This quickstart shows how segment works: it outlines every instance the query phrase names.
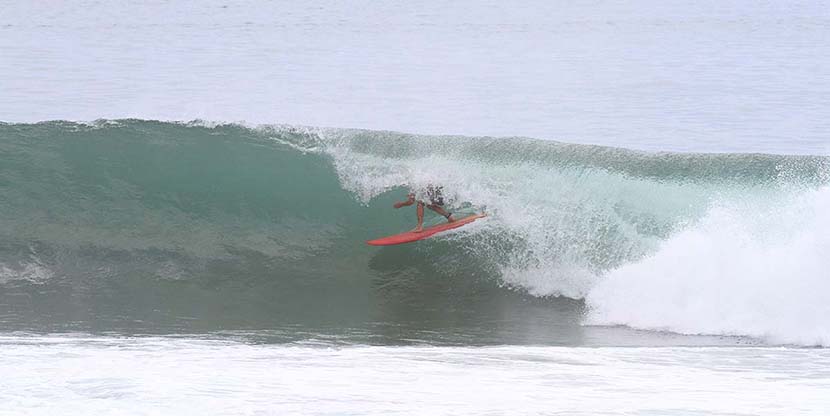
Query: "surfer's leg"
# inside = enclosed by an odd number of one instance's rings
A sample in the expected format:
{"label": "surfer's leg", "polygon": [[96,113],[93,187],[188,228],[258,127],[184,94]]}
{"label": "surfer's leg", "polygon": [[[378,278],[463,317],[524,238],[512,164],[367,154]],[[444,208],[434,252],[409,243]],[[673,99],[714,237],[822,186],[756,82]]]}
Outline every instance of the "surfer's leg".
{"label": "surfer's leg", "polygon": [[409,195],[408,193],[408,199],[405,201],[400,202],[396,202],[393,206],[395,207],[393,208],[399,208],[412,205],[415,201],[415,197],[414,193],[410,193]]}
{"label": "surfer's leg", "polygon": [[413,231],[417,232],[421,232],[423,228],[424,208],[424,203],[423,203],[419,201],[417,205],[417,214],[418,222],[417,226]]}
{"label": "surfer's leg", "polygon": [[444,216],[448,221],[449,222],[454,222],[455,220],[450,212],[448,212],[441,207],[433,204],[427,206],[428,208],[437,213],[440,215]]}

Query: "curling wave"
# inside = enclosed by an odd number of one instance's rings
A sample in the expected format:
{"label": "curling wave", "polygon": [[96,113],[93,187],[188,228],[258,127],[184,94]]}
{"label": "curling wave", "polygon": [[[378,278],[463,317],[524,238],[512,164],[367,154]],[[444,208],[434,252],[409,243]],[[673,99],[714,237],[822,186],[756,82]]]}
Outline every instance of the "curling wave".
{"label": "curling wave", "polygon": [[[0,285],[44,285],[88,287],[141,281],[148,286],[195,280],[218,291],[228,284],[277,285],[283,293],[297,286],[285,282],[312,281],[320,287],[353,286],[376,273],[407,279],[422,279],[424,261],[443,265],[427,272],[476,277],[477,284],[506,286],[538,296],[561,296],[587,300],[588,322],[692,333],[751,335],[777,342],[827,345],[830,341],[828,262],[828,158],[817,156],[655,153],[518,138],[420,136],[378,131],[270,126],[118,120],[85,124],[62,122],[0,125]],[[366,247],[363,240],[410,227],[415,213],[389,208],[406,190],[442,184],[452,209],[458,212],[488,211],[488,220],[416,246],[381,249]]]}

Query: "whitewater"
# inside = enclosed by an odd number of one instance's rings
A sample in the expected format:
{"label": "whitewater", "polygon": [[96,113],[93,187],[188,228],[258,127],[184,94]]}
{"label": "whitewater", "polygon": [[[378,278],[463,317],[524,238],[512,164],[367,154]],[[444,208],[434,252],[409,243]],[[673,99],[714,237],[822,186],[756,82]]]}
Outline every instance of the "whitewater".
{"label": "whitewater", "polygon": [[[276,410],[281,414],[459,414],[482,413],[511,414],[722,414],[725,402],[734,414],[777,415],[783,410],[818,416],[826,409],[830,358],[824,350],[796,349],[780,351],[749,347],[738,351],[722,348],[616,348],[502,347],[474,348],[364,346],[336,349],[302,346],[254,345],[230,341],[146,337],[135,339],[119,337],[93,338],[78,336],[0,338],[0,344],[8,356],[0,365],[0,370],[19,372],[17,377],[0,381],[0,414],[14,414],[19,408],[29,409],[28,414],[82,413],[115,414],[268,414]],[[600,401],[597,391],[607,392]],[[653,391],[664,392],[656,398]]]}
{"label": "whitewater", "polygon": [[[271,271],[278,273],[280,297],[331,299],[324,291],[342,286],[366,287],[366,276],[381,275],[393,286],[403,281],[427,282],[438,277],[454,279],[442,285],[499,288],[543,298],[562,297],[584,302],[585,320],[571,318],[574,324],[615,325],[688,334],[748,336],[775,344],[828,345],[827,237],[828,159],[824,157],[723,154],[653,153],[519,138],[434,137],[375,131],[219,124],[115,120],[86,124],[59,122],[2,125],[5,179],[2,282],[11,285],[69,286],[114,290],[114,298],[135,296],[137,290],[156,291],[153,281],[217,282],[220,289],[243,296],[234,283],[263,284]],[[393,201],[436,182],[443,186],[449,206],[459,214],[486,211],[488,219],[422,244],[378,250],[365,246],[364,241],[393,229],[405,229],[412,216],[389,208]],[[140,286],[112,287],[113,282],[126,279],[142,282]],[[429,299],[441,289],[429,287],[422,296]],[[20,313],[21,330],[32,317]],[[313,280],[322,294],[306,290]],[[325,255],[330,265],[310,260]],[[285,319],[305,319],[284,311]]]}
{"label": "whitewater", "polygon": [[[52,4],[0,1],[0,375],[0,414],[461,414],[824,415],[830,407],[830,259],[830,103],[828,2],[573,2],[419,1],[383,4],[359,0],[293,3],[237,1],[110,3],[82,0]],[[431,184],[443,185],[450,210],[460,215],[486,211],[487,219],[415,244],[377,248],[364,241],[414,227],[415,209],[392,209],[393,203]],[[443,220],[428,213],[427,225]]]}

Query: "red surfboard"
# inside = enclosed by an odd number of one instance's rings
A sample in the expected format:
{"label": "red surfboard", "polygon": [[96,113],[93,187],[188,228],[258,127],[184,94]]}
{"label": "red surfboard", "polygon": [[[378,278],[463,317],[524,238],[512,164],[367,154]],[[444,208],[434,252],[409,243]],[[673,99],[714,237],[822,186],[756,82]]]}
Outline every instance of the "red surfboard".
{"label": "red surfboard", "polygon": [[411,231],[398,234],[377,239],[367,241],[367,244],[377,246],[395,245],[412,242],[428,238],[438,233],[460,227],[470,223],[487,215],[482,213],[468,216],[450,223],[445,223],[426,228],[419,232],[415,232]]}

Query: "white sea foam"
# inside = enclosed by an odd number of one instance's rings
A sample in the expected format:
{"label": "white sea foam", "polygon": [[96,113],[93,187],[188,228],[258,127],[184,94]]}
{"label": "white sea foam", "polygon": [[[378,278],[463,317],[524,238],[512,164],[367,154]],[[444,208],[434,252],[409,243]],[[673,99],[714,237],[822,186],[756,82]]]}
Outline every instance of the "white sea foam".
{"label": "white sea foam", "polygon": [[[490,212],[490,220],[480,228],[464,231],[477,236],[463,242],[483,258],[498,258],[502,283],[537,296],[585,297],[592,310],[588,324],[625,324],[633,327],[699,334],[749,335],[777,343],[828,345],[830,341],[830,263],[830,233],[830,188],[815,189],[808,181],[828,182],[820,160],[814,165],[792,159],[782,159],[776,170],[778,177],[737,181],[723,181],[716,166],[704,181],[681,176],[665,180],[599,168],[504,160],[470,155],[463,141],[388,137],[375,137],[378,133],[365,132],[353,137],[325,138],[325,149],[332,157],[344,187],[366,201],[391,188],[401,186],[416,189],[440,182],[453,202],[475,201],[475,209]],[[373,147],[395,140],[394,156]],[[721,164],[753,163],[725,158]],[[486,237],[488,231],[497,231],[498,241]],[[601,156],[610,158],[629,157],[622,153]],[[702,155],[699,164],[710,162]],[[818,169],[806,175],[805,168]]]}
{"label": "white sea foam", "polygon": [[16,265],[12,265],[0,263],[0,285],[6,284],[13,281],[26,281],[30,283],[39,284],[45,283],[54,277],[54,272],[42,264],[38,261],[28,262]]}
{"label": "white sea foam", "polygon": [[[0,47],[4,52],[0,121],[113,118],[239,120],[390,129],[438,134],[519,135],[656,150],[713,151],[827,154],[829,76],[826,7],[822,2],[721,3],[615,2],[564,3],[537,1],[506,8],[502,2],[375,4],[348,1],[334,4],[226,2],[125,3],[105,8],[84,1],[56,3],[46,11],[36,2],[9,3],[0,14]],[[692,332],[748,333],[783,342],[827,343],[821,294],[826,292],[826,196],[808,193],[817,202],[793,202],[792,210],[806,209],[808,214],[786,216],[779,227],[756,213],[780,214],[762,203],[743,210],[728,196],[711,208],[712,189],[690,183],[650,181],[597,170],[573,172],[524,162],[495,167],[438,154],[394,160],[334,152],[342,184],[365,201],[390,187],[443,183],[451,197],[492,213],[485,226],[464,231],[479,232],[492,226],[524,245],[503,254],[481,242],[481,256],[507,255],[502,265],[503,282],[537,295],[587,296],[594,309],[593,321]],[[3,265],[0,279],[49,280],[50,272],[37,264]],[[207,234],[181,244],[212,255],[222,236]],[[656,226],[659,236],[639,230],[644,223]],[[686,302],[686,307],[669,301],[673,296]]]}
{"label": "white sea foam", "polygon": [[0,335],[0,415],[80,415],[279,414],[283,415],[390,414],[448,415],[452,414],[685,415],[751,414],[756,415],[824,415],[830,404],[827,392],[830,387],[830,350],[771,348],[580,348],[506,346],[502,347],[379,347],[357,346],[336,348],[254,344],[181,338],[133,338]]}
{"label": "white sea foam", "polygon": [[623,324],[638,328],[666,330],[684,333],[735,334],[755,336],[772,342],[830,346],[830,215],[830,187],[804,193],[784,205],[716,206],[699,222],[663,242],[654,254],[610,272],[589,294],[587,301],[592,309],[589,322],[599,324]]}

